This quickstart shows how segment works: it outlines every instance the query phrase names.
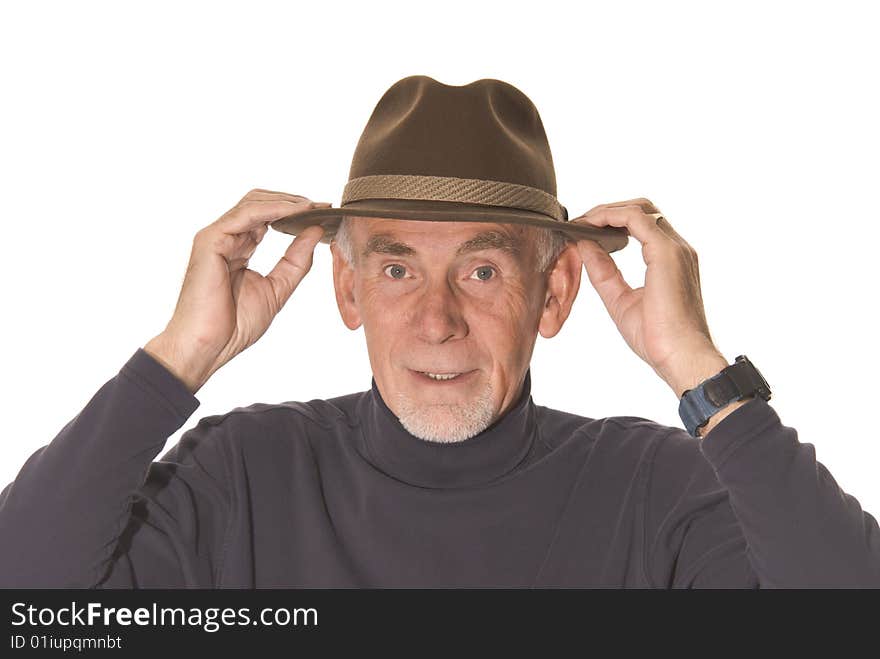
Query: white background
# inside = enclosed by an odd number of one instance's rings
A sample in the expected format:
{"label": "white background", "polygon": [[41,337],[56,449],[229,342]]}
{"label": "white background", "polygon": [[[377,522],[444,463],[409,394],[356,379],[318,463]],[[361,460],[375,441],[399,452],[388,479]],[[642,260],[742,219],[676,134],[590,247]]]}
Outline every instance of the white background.
{"label": "white background", "polygon": [[[646,195],[699,253],[704,302],[713,339],[729,361],[744,352],[756,363],[775,391],[771,404],[865,511],[880,514],[880,449],[872,415],[877,408],[876,306],[878,230],[878,41],[869,3],[626,3],[478,2],[248,3],[4,3],[0,16],[0,190],[2,194],[2,439],[0,443],[0,488],[13,479],[30,453],[51,441],[136,350],[164,328],[174,308],[194,235],[257,186],[339,204],[356,141],[381,94],[404,75],[423,74],[456,86],[490,76],[521,88],[538,107],[553,151],[560,199],[573,218],[596,205]],[[326,398],[369,388],[371,375],[362,332],[345,329],[334,302],[329,246],[319,243],[311,271],[259,343],[222,368],[197,394],[202,405],[165,447],[173,445],[200,417],[255,403]],[[625,345],[584,273],[574,310],[561,333],[549,341],[539,336],[532,364],[534,402],[592,417],[634,415],[681,427],[675,394]],[[250,264],[266,275],[293,237],[270,230]],[[614,257],[633,286],[642,285],[645,272],[637,240]]]}

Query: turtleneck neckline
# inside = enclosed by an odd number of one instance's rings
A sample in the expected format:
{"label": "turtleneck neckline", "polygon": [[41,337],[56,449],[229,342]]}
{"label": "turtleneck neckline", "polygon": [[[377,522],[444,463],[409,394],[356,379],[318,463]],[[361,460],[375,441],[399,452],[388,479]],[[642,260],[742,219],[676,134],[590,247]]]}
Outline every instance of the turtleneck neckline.
{"label": "turtleneck neckline", "polygon": [[439,488],[472,487],[488,483],[512,471],[526,459],[534,444],[536,433],[536,410],[531,395],[530,367],[526,372],[518,401],[481,433],[462,441],[448,443],[427,441],[413,435],[406,430],[380,395],[374,376],[371,381],[371,389],[361,398],[359,415],[368,457],[377,468],[396,479],[420,487]]}

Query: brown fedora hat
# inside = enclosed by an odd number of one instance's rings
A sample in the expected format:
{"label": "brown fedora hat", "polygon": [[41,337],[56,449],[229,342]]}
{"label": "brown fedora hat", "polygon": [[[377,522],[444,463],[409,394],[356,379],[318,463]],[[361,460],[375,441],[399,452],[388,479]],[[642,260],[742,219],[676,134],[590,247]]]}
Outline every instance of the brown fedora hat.
{"label": "brown fedora hat", "polygon": [[548,141],[537,108],[523,92],[505,81],[484,78],[462,86],[445,85],[425,75],[413,75],[395,82],[378,101],[356,147],[340,206],[311,209],[273,221],[269,226],[281,232],[296,235],[308,226],[321,223],[325,230],[320,242],[330,243],[343,216],[355,216],[434,221],[467,221],[524,224],[558,230],[573,240],[588,239],[596,241],[609,253],[625,247],[629,236],[624,228],[592,226],[569,222],[567,209],[556,199],[556,177]]}

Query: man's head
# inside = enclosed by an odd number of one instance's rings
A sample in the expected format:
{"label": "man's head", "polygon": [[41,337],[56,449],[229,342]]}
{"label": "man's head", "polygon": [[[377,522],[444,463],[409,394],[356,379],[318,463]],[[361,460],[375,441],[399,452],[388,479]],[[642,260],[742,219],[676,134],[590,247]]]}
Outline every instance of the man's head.
{"label": "man's head", "polygon": [[[578,290],[582,263],[575,245],[558,232],[531,226],[499,223],[429,221],[363,217],[343,219],[331,245],[336,298],[344,323],[352,330],[363,324],[373,375],[382,398],[410,433],[428,441],[453,442],[470,438],[488,427],[517,401],[539,330],[546,339],[555,335],[566,321]],[[460,375],[440,382],[423,372]]]}

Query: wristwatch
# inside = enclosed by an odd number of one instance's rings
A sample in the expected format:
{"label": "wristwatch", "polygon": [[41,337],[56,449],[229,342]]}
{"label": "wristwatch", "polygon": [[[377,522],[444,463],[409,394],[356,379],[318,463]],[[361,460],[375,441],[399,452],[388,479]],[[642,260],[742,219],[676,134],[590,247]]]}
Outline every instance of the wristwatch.
{"label": "wristwatch", "polygon": [[734,402],[756,394],[766,401],[772,397],[769,385],[758,370],[744,354],[736,357],[735,363],[728,366],[716,375],[705,380],[697,386],[684,392],[680,400],[679,414],[689,434],[698,438],[697,430],[705,425],[711,416],[721,409]]}

